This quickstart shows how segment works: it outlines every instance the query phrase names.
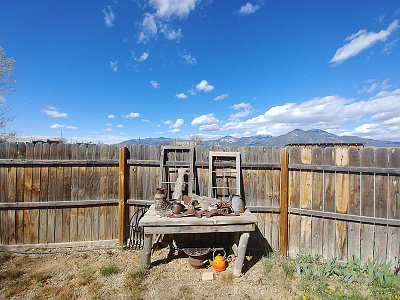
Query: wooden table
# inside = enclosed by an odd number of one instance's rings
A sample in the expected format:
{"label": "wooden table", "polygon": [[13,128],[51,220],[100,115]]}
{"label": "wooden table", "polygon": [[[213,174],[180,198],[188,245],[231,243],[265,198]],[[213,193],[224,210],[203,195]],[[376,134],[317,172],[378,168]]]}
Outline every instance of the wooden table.
{"label": "wooden table", "polygon": [[144,230],[144,241],[142,259],[143,267],[148,268],[151,263],[151,252],[153,236],[159,234],[201,233],[224,232],[236,232],[241,233],[236,253],[236,258],[233,272],[235,276],[240,276],[248,243],[250,232],[255,230],[255,226],[257,222],[256,216],[247,210],[238,216],[217,216],[197,218],[193,216],[178,218],[158,217],[153,204],[139,222],[139,226],[142,226]]}

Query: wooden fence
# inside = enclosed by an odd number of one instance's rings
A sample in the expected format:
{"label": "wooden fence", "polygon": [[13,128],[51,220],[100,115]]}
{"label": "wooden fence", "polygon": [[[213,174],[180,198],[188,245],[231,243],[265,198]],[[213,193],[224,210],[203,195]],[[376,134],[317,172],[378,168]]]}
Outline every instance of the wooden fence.
{"label": "wooden fence", "polygon": [[[258,225],[252,243],[262,247],[281,248],[292,256],[300,252],[318,253],[327,258],[336,255],[344,262],[354,254],[365,259],[375,257],[382,261],[394,259],[399,256],[400,224],[399,176],[400,172],[400,149],[314,148],[291,147],[287,148],[196,146],[195,151],[195,192],[199,195],[207,195],[209,176],[209,151],[238,151],[241,155],[241,194],[250,210],[257,215]],[[123,235],[130,218],[137,208],[151,203],[159,181],[161,145],[124,145],[121,151],[120,145],[97,145],[0,143],[0,209],[1,243],[2,247],[73,245],[122,241],[127,237]],[[188,161],[188,154],[183,151],[171,151],[168,160]],[[177,178],[174,172],[164,173],[170,182]],[[228,166],[216,166],[221,169]]]}

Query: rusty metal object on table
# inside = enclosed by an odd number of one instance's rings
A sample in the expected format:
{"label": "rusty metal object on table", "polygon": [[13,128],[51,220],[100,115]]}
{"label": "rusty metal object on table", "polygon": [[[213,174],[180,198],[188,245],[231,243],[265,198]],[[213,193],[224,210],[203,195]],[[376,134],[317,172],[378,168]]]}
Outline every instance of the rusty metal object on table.
{"label": "rusty metal object on table", "polygon": [[240,214],[236,212],[234,213],[230,213],[223,210],[225,209],[213,209],[211,210],[205,214],[206,218],[210,218],[212,216],[216,214],[226,216],[237,216]]}
{"label": "rusty metal object on table", "polygon": [[199,212],[194,209],[190,209],[184,212],[179,214],[169,215],[167,216],[170,218],[178,218],[187,216],[191,216],[193,215],[197,217],[197,218],[201,218],[202,216],[201,212]]}
{"label": "rusty metal object on table", "polygon": [[224,208],[228,208],[229,210],[232,206],[231,202],[227,201],[221,201],[217,203],[218,208],[222,209]]}
{"label": "rusty metal object on table", "polygon": [[177,200],[174,200],[172,206],[172,212],[175,214],[179,214],[183,212],[185,208],[183,204],[181,204],[181,202]]}

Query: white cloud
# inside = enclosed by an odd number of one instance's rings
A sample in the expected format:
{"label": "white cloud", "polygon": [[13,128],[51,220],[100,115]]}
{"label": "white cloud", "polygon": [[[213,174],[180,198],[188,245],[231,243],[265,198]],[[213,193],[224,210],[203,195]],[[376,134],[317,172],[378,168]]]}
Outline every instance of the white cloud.
{"label": "white cloud", "polygon": [[107,6],[107,8],[105,7],[103,8],[104,18],[104,22],[107,27],[112,27],[115,20],[115,14],[111,8],[111,6]]}
{"label": "white cloud", "polygon": [[202,80],[199,84],[196,85],[196,89],[200,91],[202,90],[206,92],[211,92],[214,88],[214,86],[210,85],[206,80]]}
{"label": "white cloud", "polygon": [[135,59],[140,62],[141,62],[145,60],[149,57],[149,53],[146,52],[144,53],[139,57],[141,58]]}
{"label": "white cloud", "polygon": [[179,99],[186,99],[188,96],[183,93],[179,93],[181,94],[176,94],[175,97],[177,97]]}
{"label": "white cloud", "polygon": [[186,54],[182,56],[185,60],[186,60],[187,64],[193,65],[196,64],[197,60],[196,62],[196,58],[192,57],[190,54]]}
{"label": "white cloud", "polygon": [[156,90],[158,88],[159,84],[155,81],[150,81],[150,83]]}
{"label": "white cloud", "polygon": [[260,10],[260,5],[253,5],[249,2],[247,3],[241,7],[239,11],[238,10],[239,15],[245,15],[254,14],[259,8]]}
{"label": "white cloud", "polygon": [[229,120],[235,120],[241,118],[246,117],[252,113],[254,112],[254,111],[250,103],[249,103],[241,102],[243,103],[235,104],[230,108],[236,109],[234,110],[239,110],[238,112],[232,115],[230,115]]}
{"label": "white cloud", "polygon": [[177,129],[182,127],[185,126],[184,121],[184,120],[180,118],[176,120],[174,124],[170,125],[170,128],[174,128]]}
{"label": "white cloud", "polygon": [[67,113],[61,113],[57,111],[54,107],[48,107],[48,109],[41,111],[44,113],[48,116],[52,117],[53,118],[66,118],[68,116]]}
{"label": "white cloud", "polygon": [[115,72],[118,70],[118,65],[117,67],[118,61],[112,62],[113,61],[109,61],[111,69]]}
{"label": "white cloud", "polygon": [[116,118],[115,115],[111,114],[107,116],[107,118],[114,119]]}
{"label": "white cloud", "polygon": [[250,103],[246,103],[242,102],[243,103],[235,104],[233,105],[232,108],[237,110],[250,108],[251,106],[251,104]]}
{"label": "white cloud", "polygon": [[107,129],[103,129],[102,131],[112,131],[112,128],[105,128]]}
{"label": "white cloud", "polygon": [[187,92],[192,95],[196,95],[195,89],[190,89],[192,90],[188,90]]}
{"label": "white cloud", "polygon": [[149,120],[147,119],[141,119],[142,122],[149,122]]}
{"label": "white cloud", "polygon": [[155,14],[161,18],[167,18],[174,17],[183,18],[187,17],[190,12],[195,9],[196,3],[200,1],[198,0],[149,0],[149,4],[153,6],[156,10]]}
{"label": "white cloud", "polygon": [[391,33],[399,28],[398,20],[394,20],[389,26],[386,30],[382,30],[378,33],[372,32],[368,32],[365,30],[361,30],[351,36],[346,38],[346,41],[350,41],[349,43],[338,49],[333,57],[330,61],[330,63],[339,64],[351,57],[355,56],[364,50],[370,47],[374,44],[380,41],[385,41]]}
{"label": "white cloud", "polygon": [[140,117],[140,115],[141,114],[132,112],[127,115],[121,115],[121,117],[126,118],[133,118]]}
{"label": "white cloud", "polygon": [[121,124],[119,124],[115,127],[119,128],[123,128],[123,125]]}
{"label": "white cloud", "polygon": [[112,123],[107,123],[104,125],[108,126],[112,126]]}
{"label": "white cloud", "polygon": [[173,130],[168,130],[168,132],[174,133],[178,133],[182,131],[179,129],[171,129]]}
{"label": "white cloud", "polygon": [[58,124],[54,124],[50,126],[50,128],[57,129],[61,128],[65,128],[73,130],[77,130],[79,128],[75,126],[66,125]]}
{"label": "white cloud", "polygon": [[[358,131],[363,130],[363,137],[367,137],[390,140],[400,140],[400,131],[396,131],[397,126],[393,120],[397,120],[400,116],[400,89],[392,91],[382,91],[365,101],[356,101],[353,99],[347,99],[337,96],[328,96],[321,98],[315,98],[299,104],[295,103],[287,103],[283,105],[272,107],[263,114],[249,119],[245,121],[234,121],[228,122],[219,127],[221,131],[257,131],[257,134],[266,134],[279,135],[297,128],[306,129],[318,128],[330,132],[339,132],[349,134],[358,134]],[[352,127],[360,127],[357,132],[352,132]],[[366,126],[362,127],[364,123],[376,125],[369,125],[367,130]]]}
{"label": "white cloud", "polygon": [[209,114],[203,115],[198,117],[192,120],[191,124],[193,126],[212,125],[220,123],[219,122],[219,121],[215,116],[215,114],[211,113]]}
{"label": "white cloud", "polygon": [[228,94],[223,94],[219,96],[218,95],[215,99],[214,97],[214,101],[222,100],[228,97],[230,95]]}
{"label": "white cloud", "polygon": [[174,123],[170,120],[169,120],[162,122],[166,125],[170,125]]}

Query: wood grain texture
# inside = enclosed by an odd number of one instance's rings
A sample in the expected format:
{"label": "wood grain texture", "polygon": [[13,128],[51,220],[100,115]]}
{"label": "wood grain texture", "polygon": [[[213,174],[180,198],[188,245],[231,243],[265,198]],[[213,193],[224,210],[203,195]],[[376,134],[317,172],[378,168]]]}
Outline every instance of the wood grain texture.
{"label": "wood grain texture", "polygon": [[[335,200],[336,212],[341,214],[345,214],[348,212],[349,192],[349,175],[344,173],[336,173],[335,194]],[[336,256],[341,260],[347,261],[347,222],[343,221],[336,220],[336,246],[335,248]],[[338,147],[340,148],[336,148],[336,153],[335,158],[336,166],[348,166],[349,162],[348,148],[342,148]]]}
{"label": "wood grain texture", "polygon": [[[289,237],[288,241],[289,249],[289,256],[293,256],[297,255],[300,251],[300,216],[291,214],[289,214]],[[289,186],[288,195],[289,207],[300,208],[300,171],[293,171],[289,170]],[[289,163],[301,163],[301,149],[298,147],[290,147],[289,150]]]}
{"label": "wood grain texture", "polygon": [[[313,171],[312,174],[312,210],[323,211],[323,172]],[[322,254],[323,246],[323,219],[314,217],[312,219],[312,239],[311,243],[312,245],[311,254]],[[323,153],[323,149],[318,147],[319,148],[312,148],[312,165],[322,165],[324,158]]]}
{"label": "wood grain texture", "polygon": [[[301,180],[300,185],[301,185],[300,202],[300,208],[311,209],[312,207],[312,172],[307,170],[301,170],[300,173]],[[311,253],[312,232],[312,228],[311,223],[312,218],[308,216],[301,216],[300,231],[300,252],[305,253]],[[301,164],[311,164],[312,160],[312,149],[308,147],[303,147],[301,150]]]}

